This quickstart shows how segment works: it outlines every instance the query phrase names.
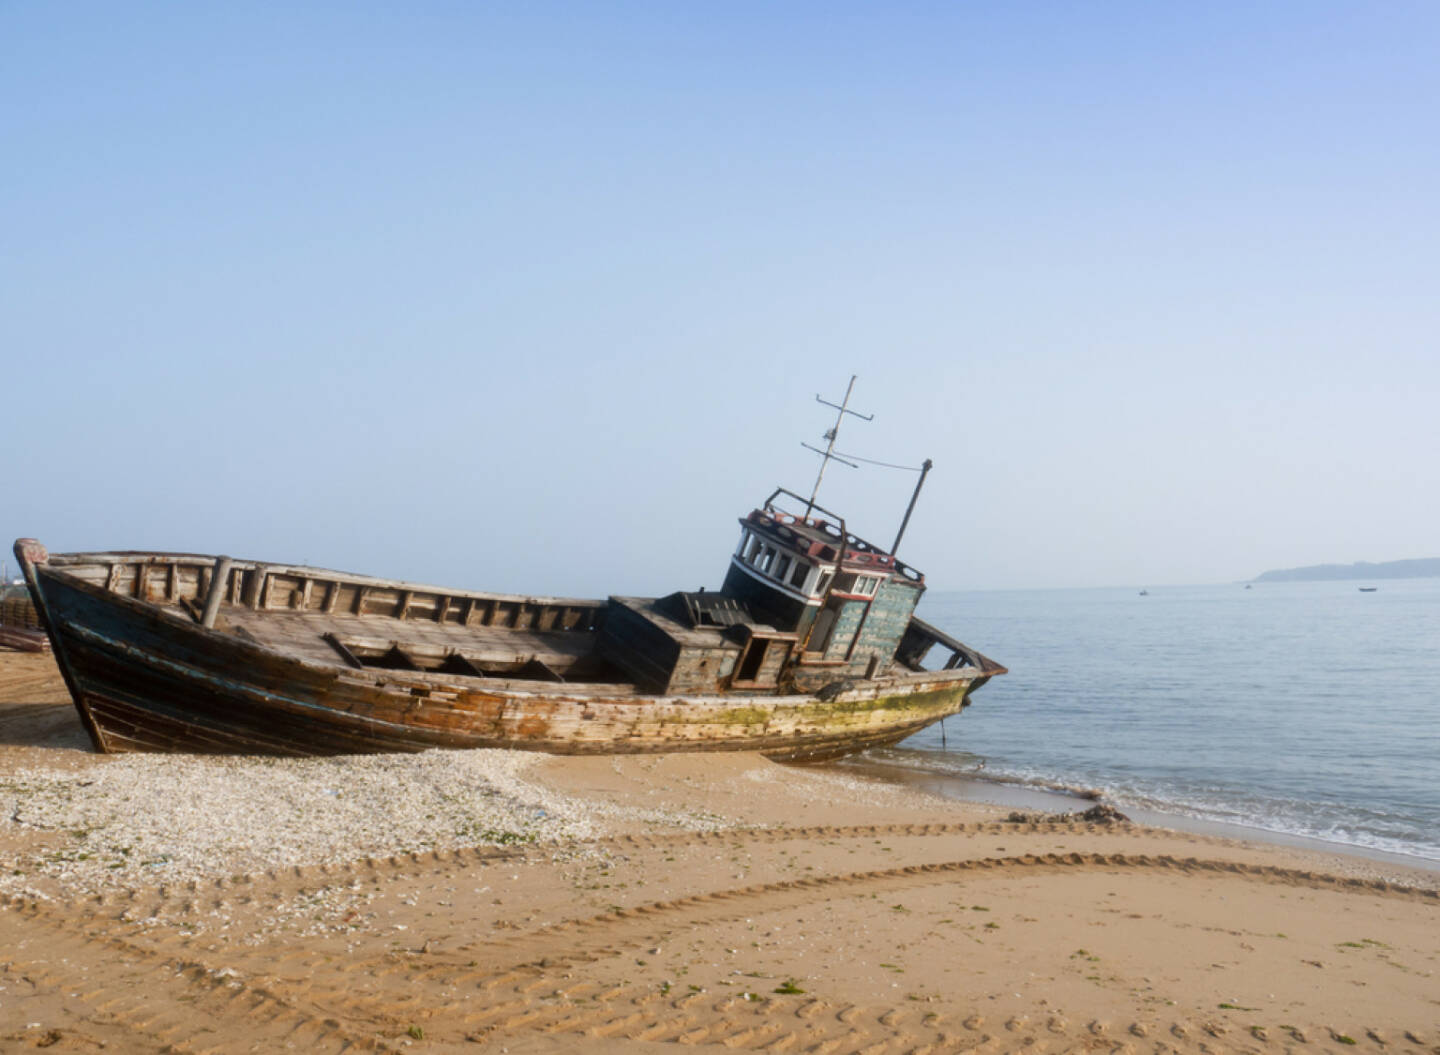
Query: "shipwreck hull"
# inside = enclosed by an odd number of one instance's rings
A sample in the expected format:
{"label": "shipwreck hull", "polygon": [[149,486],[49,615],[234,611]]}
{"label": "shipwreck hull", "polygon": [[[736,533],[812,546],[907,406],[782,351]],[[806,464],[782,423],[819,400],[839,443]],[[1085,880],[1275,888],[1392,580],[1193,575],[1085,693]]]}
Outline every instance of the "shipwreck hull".
{"label": "shipwreck hull", "polygon": [[327,664],[202,626],[181,608],[148,603],[38,561],[26,564],[27,577],[74,701],[97,750],[312,755],[415,751],[431,748],[518,748],[565,754],[748,750],[782,761],[818,761],[897,741],[965,707],[968,694],[993,672],[972,669],[906,673],[848,681],[817,697],[736,693],[650,695],[616,684],[539,683]]}

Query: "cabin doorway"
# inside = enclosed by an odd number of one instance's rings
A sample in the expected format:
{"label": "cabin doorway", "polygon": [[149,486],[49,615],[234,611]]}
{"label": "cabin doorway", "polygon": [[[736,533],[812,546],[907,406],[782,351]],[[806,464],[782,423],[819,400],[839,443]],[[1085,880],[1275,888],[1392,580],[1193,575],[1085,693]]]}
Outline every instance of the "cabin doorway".
{"label": "cabin doorway", "polygon": [[764,638],[752,638],[749,642],[738,667],[736,677],[736,681],[751,682],[756,680],[762,667],[769,641]]}
{"label": "cabin doorway", "polygon": [[806,651],[814,653],[824,653],[828,650],[837,618],[837,609],[827,605],[817,614],[815,623],[806,646]]}

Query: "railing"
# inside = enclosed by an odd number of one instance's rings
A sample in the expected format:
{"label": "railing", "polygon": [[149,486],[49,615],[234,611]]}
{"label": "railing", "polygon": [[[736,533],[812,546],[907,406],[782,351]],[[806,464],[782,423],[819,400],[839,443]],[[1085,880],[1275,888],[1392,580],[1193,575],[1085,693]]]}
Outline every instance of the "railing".
{"label": "railing", "polygon": [[[806,544],[805,540],[792,530],[791,525],[802,525],[819,531],[843,545],[842,564],[869,566],[888,572],[895,572],[917,583],[924,583],[923,573],[905,564],[873,544],[847,531],[844,519],[837,514],[817,505],[811,507],[838,520],[838,528],[825,519],[795,515],[778,509],[773,505],[776,497],[783,494],[803,503],[807,501],[786,488],[778,488],[765,500],[761,511],[770,518],[786,539]],[[840,550],[820,542],[810,542],[805,545],[807,555],[829,561],[835,561]]]}
{"label": "railing", "polygon": [[596,631],[603,624],[607,601],[459,591],[296,566],[237,561],[192,554],[100,553],[54,555],[49,563],[105,589],[151,603],[179,605],[201,620],[222,603],[258,610],[362,616],[378,616],[456,626],[483,626],[546,631]]}

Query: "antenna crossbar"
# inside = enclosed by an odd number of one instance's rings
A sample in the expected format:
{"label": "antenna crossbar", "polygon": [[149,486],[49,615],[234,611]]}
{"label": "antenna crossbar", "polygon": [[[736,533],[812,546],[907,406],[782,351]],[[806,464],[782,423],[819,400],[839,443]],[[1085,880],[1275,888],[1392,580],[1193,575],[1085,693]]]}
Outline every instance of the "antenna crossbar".
{"label": "antenna crossbar", "polygon": [[[852,374],[842,403],[836,404],[825,400],[817,392],[816,401],[838,411],[834,426],[824,435],[828,442],[825,451],[815,451],[823,456],[815,484],[804,514],[808,517],[814,506],[825,470],[832,459],[836,459],[834,448],[840,425],[847,414],[869,421],[873,419],[873,415],[864,415],[849,409],[848,404],[857,376]],[[851,467],[857,467],[841,458],[837,458]]]}
{"label": "antenna crossbar", "polygon": [[[840,462],[850,467],[855,468],[860,467],[854,462],[848,461],[846,457],[835,453],[828,453],[824,450],[820,449],[802,441],[801,445],[807,449]],[[810,505],[813,505],[813,500],[815,496],[812,493]]]}

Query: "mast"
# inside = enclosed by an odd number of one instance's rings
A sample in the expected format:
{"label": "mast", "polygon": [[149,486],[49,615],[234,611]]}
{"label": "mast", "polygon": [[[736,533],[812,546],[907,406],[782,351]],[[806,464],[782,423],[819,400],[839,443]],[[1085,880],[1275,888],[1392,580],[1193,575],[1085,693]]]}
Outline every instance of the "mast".
{"label": "mast", "polygon": [[906,530],[920,493],[933,463],[928,457],[920,467],[893,464],[852,455],[843,456],[834,452],[839,429],[847,414],[869,421],[873,421],[874,415],[864,415],[848,407],[857,375],[851,375],[843,401],[838,404],[823,399],[818,393],[815,398],[819,403],[837,410],[835,425],[824,434],[828,445],[822,450],[802,441],[802,446],[822,456],[822,460],[811,495],[806,504],[804,517],[808,518],[815,507],[819,489],[826,469],[832,459],[854,468],[858,468],[857,461],[890,469],[918,472],[919,476],[890,552],[893,557]]}
{"label": "mast", "polygon": [[893,557],[898,551],[898,547],[907,527],[927,475],[933,465],[932,459],[926,458],[920,470],[920,475],[889,554]]}
{"label": "mast", "polygon": [[815,398],[819,403],[837,409],[836,424],[824,434],[828,442],[826,449],[822,451],[802,442],[802,446],[822,455],[822,460],[811,496],[808,501],[804,515],[808,518],[814,506],[825,470],[830,460],[834,459],[854,468],[858,466],[835,454],[834,449],[840,425],[847,413],[867,421],[873,420],[873,415],[863,415],[847,408],[857,376],[852,374],[842,403],[837,405],[821,398],[818,392]]}

